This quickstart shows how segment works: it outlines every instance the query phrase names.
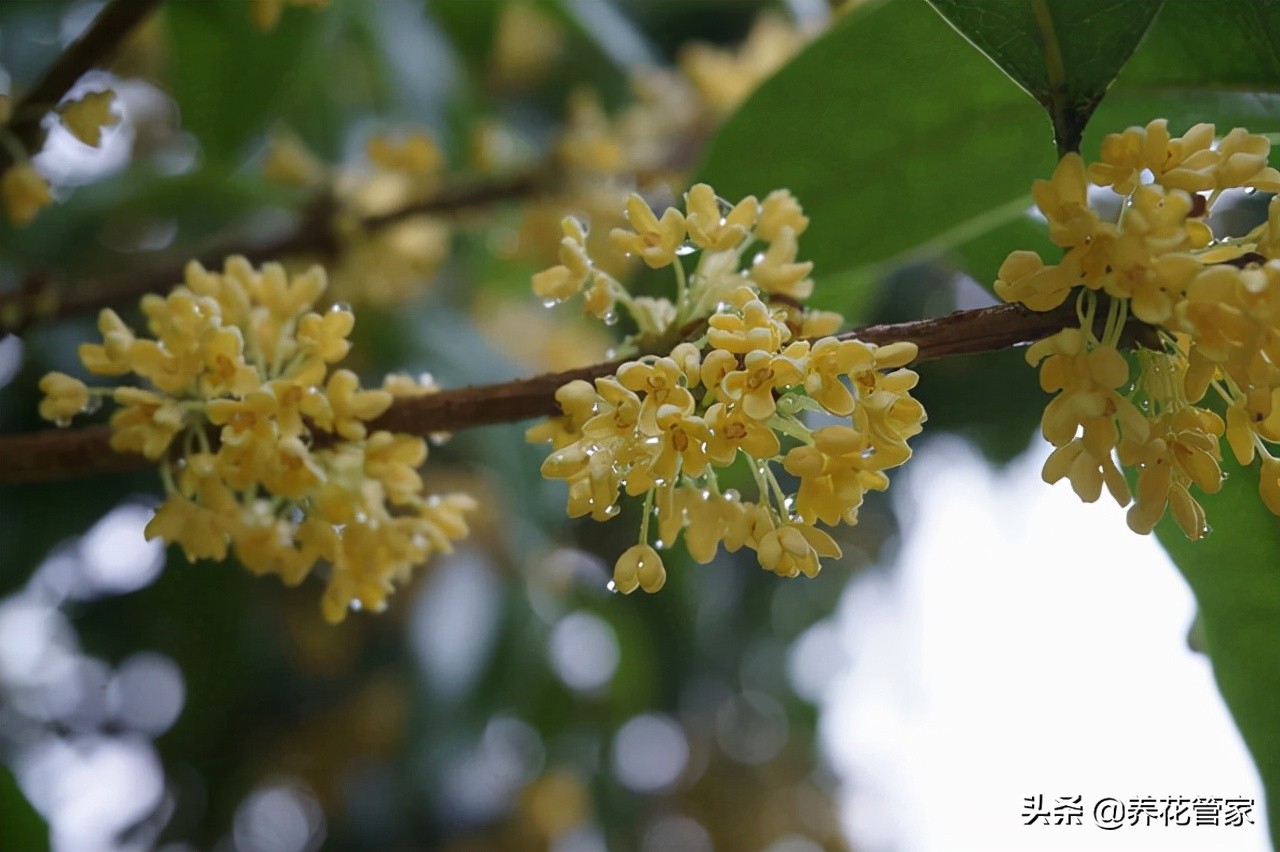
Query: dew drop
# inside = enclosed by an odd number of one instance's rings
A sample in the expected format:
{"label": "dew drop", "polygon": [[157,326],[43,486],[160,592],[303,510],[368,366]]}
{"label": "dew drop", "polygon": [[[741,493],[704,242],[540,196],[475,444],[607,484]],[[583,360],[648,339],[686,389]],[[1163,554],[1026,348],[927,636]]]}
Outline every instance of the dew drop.
{"label": "dew drop", "polygon": [[665,550],[666,546],[665,540],[660,539],[655,540],[653,545],[656,550]]}
{"label": "dew drop", "polygon": [[361,601],[357,599],[354,599],[349,602],[349,606],[350,610],[354,612],[358,612],[363,609],[363,605]]}
{"label": "dew drop", "polygon": [[434,432],[428,434],[428,442],[433,446],[442,446],[448,443],[451,437],[450,433],[440,432]]}
{"label": "dew drop", "polygon": [[716,196],[716,200],[719,211],[721,215],[721,224],[723,225],[725,221],[723,217],[727,217],[734,209],[734,205],[723,197]]}
{"label": "dew drop", "polygon": [[1245,189],[1245,195],[1255,195],[1259,190],[1255,187],[1249,187]]}
{"label": "dew drop", "polygon": [[57,417],[54,422],[56,427],[61,428],[65,428],[69,426],[72,422],[72,418],[68,417]]}
{"label": "dew drop", "polygon": [[348,313],[352,312],[351,304],[344,302],[336,302],[329,309],[330,313],[344,312]]}
{"label": "dew drop", "polygon": [[723,494],[723,498],[727,501],[732,502],[736,502],[740,500],[740,494],[734,489],[728,489]]}
{"label": "dew drop", "polygon": [[607,518],[612,518],[617,516],[620,512],[620,508],[616,503],[609,506],[604,512]]}
{"label": "dew drop", "polygon": [[677,246],[674,253],[678,256],[687,256],[697,252],[697,246],[690,240],[687,239]]}
{"label": "dew drop", "polygon": [[610,593],[617,594],[618,590],[616,583],[612,580],[607,582],[606,588]]}
{"label": "dew drop", "polygon": [[611,360],[617,358],[617,349],[613,347],[609,347],[605,352],[605,358]]}
{"label": "dew drop", "polygon": [[611,309],[611,310],[605,312],[601,317],[601,321],[610,326],[615,325],[618,321],[618,315],[616,311]]}
{"label": "dew drop", "polygon": [[1211,534],[1213,530],[1212,526],[1205,524],[1201,532],[1201,538],[1206,537]]}
{"label": "dew drop", "polygon": [[757,252],[752,259],[752,265],[758,265],[762,263],[765,259],[765,252]]}
{"label": "dew drop", "polygon": [[559,304],[561,300],[555,299],[543,299],[542,304],[544,308],[552,308]]}
{"label": "dew drop", "polygon": [[82,413],[89,414],[95,413],[100,410],[103,404],[103,397],[96,395],[90,395],[81,410]]}

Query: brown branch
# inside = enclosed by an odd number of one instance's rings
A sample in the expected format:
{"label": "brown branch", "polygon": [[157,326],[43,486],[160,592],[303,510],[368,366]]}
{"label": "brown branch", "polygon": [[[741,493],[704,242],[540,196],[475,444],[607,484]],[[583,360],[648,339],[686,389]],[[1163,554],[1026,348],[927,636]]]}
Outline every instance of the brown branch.
{"label": "brown branch", "polygon": [[[41,120],[85,73],[104,61],[138,23],[159,6],[161,0],[112,0],[80,36],[67,47],[45,74],[13,107],[14,120],[6,127],[27,152],[35,152],[43,143],[44,131]],[[0,146],[0,172],[6,171],[13,161],[8,149]]]}
{"label": "brown branch", "polygon": [[[428,396],[398,399],[387,412],[370,424],[372,428],[418,435],[455,431],[470,427],[523,420],[558,413],[553,394],[564,384],[575,379],[588,380],[613,373],[619,361],[494,384],[447,390]],[[917,343],[920,361],[987,352],[1034,341],[1078,321],[1071,305],[1046,313],[1034,313],[1014,304],[956,312],[941,318],[866,327],[840,335],[878,344],[905,341]],[[111,473],[140,468],[149,463],[143,457],[111,451],[107,427],[95,427],[75,431],[53,430],[21,435],[0,436],[0,483],[59,481],[100,473]]]}
{"label": "brown branch", "polygon": [[[0,295],[0,336],[7,332],[19,333],[34,322],[95,312],[104,308],[130,304],[149,293],[166,292],[182,280],[186,259],[112,279],[82,280],[73,293],[60,294],[48,273],[34,273],[19,291]],[[555,176],[544,168],[506,177],[448,185],[428,199],[385,213],[367,217],[360,222],[364,229],[382,228],[418,214],[452,215],[506,201],[529,197],[551,186]],[[334,208],[332,198],[319,197],[306,209],[297,225],[273,239],[246,246],[243,242],[226,243],[199,254],[197,260],[207,268],[220,268],[227,256],[242,255],[255,265],[293,255],[308,254],[329,257],[339,252],[340,244],[332,225]]]}

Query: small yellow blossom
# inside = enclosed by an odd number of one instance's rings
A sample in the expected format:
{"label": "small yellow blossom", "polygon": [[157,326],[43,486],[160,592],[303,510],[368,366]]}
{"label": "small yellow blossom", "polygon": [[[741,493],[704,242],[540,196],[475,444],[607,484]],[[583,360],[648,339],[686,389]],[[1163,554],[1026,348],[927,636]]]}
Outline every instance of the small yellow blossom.
{"label": "small yellow blossom", "polygon": [[25,227],[31,223],[42,208],[52,203],[52,197],[48,184],[35,170],[28,161],[12,165],[0,179],[0,194],[3,198],[6,215],[13,224],[19,227]]}
{"label": "small yellow blossom", "polygon": [[57,112],[63,124],[72,135],[86,146],[97,147],[101,144],[102,132],[103,128],[116,125],[120,119],[113,109],[116,97],[112,90],[108,89],[88,93],[78,99],[58,105]]}
{"label": "small yellow blossom", "polygon": [[51,372],[43,377],[39,384],[39,390],[45,395],[39,406],[40,416],[47,420],[62,424],[68,423],[73,417],[85,410],[89,403],[89,392],[87,386],[79,380],[60,372]]}
{"label": "small yellow blossom", "polygon": [[617,228],[611,232],[612,239],[623,251],[641,257],[650,268],[661,268],[675,262],[677,251],[685,236],[685,223],[683,214],[674,207],[666,208],[660,220],[640,195],[632,194],[627,203],[626,214],[632,230]]}

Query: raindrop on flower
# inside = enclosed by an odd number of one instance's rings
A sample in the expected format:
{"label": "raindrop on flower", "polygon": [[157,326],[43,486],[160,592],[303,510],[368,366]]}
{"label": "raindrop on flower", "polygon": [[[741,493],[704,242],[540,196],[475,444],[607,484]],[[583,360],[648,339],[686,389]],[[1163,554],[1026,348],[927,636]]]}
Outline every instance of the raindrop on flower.
{"label": "raindrop on flower", "polygon": [[351,304],[344,302],[335,302],[329,309],[330,313],[343,312],[352,312]]}
{"label": "raindrop on flower", "polygon": [[677,246],[674,253],[678,256],[687,256],[697,252],[697,246],[690,240],[687,239]]}
{"label": "raindrop on flower", "polygon": [[81,412],[85,414],[92,414],[100,410],[103,404],[103,397],[99,395],[95,395],[91,394],[81,409]]}
{"label": "raindrop on flower", "polygon": [[350,610],[354,612],[358,612],[363,609],[363,605],[361,601],[357,599],[354,599],[349,602],[349,606]]}
{"label": "raindrop on flower", "polygon": [[542,304],[544,308],[552,308],[559,304],[563,300],[553,299],[543,299]]}
{"label": "raindrop on flower", "polygon": [[620,512],[620,507],[616,504],[612,504],[603,511],[607,518],[612,518],[617,516]]}
{"label": "raindrop on flower", "polygon": [[618,321],[618,315],[616,310],[611,309],[607,311],[600,317],[601,321],[610,326],[615,325]]}
{"label": "raindrop on flower", "polygon": [[653,545],[656,550],[662,550],[666,548],[665,540],[660,539],[655,540]]}
{"label": "raindrop on flower", "polygon": [[606,584],[606,589],[610,592],[616,594],[618,593],[618,589],[615,582],[611,580]]}

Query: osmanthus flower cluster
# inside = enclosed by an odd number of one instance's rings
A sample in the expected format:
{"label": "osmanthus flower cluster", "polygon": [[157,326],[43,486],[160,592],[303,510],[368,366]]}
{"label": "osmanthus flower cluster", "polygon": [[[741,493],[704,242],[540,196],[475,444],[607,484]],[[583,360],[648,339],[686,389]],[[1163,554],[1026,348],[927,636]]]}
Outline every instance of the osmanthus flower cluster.
{"label": "osmanthus flower cluster", "polygon": [[329,225],[338,245],[336,255],[329,267],[332,291],[335,297],[357,304],[390,305],[404,302],[422,291],[421,284],[432,277],[450,254],[452,230],[444,218],[421,212],[397,217],[370,227],[368,219],[392,214],[428,200],[438,191],[446,163],[444,154],[430,134],[419,130],[370,136],[365,147],[367,165],[331,168],[319,160],[297,137],[280,127],[272,135],[263,167],[266,178],[281,185],[308,189],[331,202],[333,209]]}
{"label": "osmanthus flower cluster", "polygon": [[370,430],[367,424],[386,410],[395,396],[432,393],[435,387],[403,376],[390,376],[380,390],[363,389],[354,373],[334,366],[346,356],[355,316],[342,304],[322,313],[311,310],[327,288],[321,267],[292,277],[274,263],[255,271],[244,258],[230,258],[220,274],[192,262],[186,267],[185,282],[166,296],[148,295],[140,302],[153,338],[135,336],[115,312],[105,309],[98,320],[103,342],[80,346],[79,356],[88,372],[105,376],[131,376],[139,382],[112,387],[92,387],[64,373],[51,373],[42,378],[40,414],[61,426],[110,397],[119,407],[110,418],[111,447],[158,461],[167,497],[146,528],[146,536],[181,545],[188,559],[225,559],[230,549],[251,572],[275,575],[294,586],[315,570],[328,574],[322,607],[326,619],[339,622],[350,608],[382,609],[395,584],[407,580],[413,567],[467,534],[465,515],[475,502],[464,494],[425,497],[419,472],[428,450],[422,438]]}
{"label": "osmanthus flower cluster", "polygon": [[[6,127],[0,127],[0,138],[10,137],[9,145],[14,148],[15,162],[0,178],[0,199],[3,203],[6,216],[13,225],[24,228],[33,221],[41,210],[53,202],[53,195],[47,181],[39,174]],[[117,124],[120,120],[114,109],[115,95],[111,89],[87,93],[58,105],[55,110],[64,128],[82,143],[91,147],[98,147],[101,143],[103,129]],[[10,101],[6,98],[0,98],[0,125],[6,125],[9,121]]]}
{"label": "osmanthus flower cluster", "polygon": [[[797,238],[809,224],[796,200],[785,190],[728,204],[703,183],[688,191],[683,211],[672,206],[659,215],[634,194],[625,211],[631,227],[612,230],[611,240],[655,269],[674,271],[676,299],[633,296],[593,261],[582,224],[566,218],[559,264],[533,277],[533,290],[550,305],[581,295],[587,311],[608,322],[624,310],[637,327],[623,349],[653,348],[669,354],[641,356],[622,364],[612,376],[566,384],[556,394],[563,413],[528,430],[529,440],[553,443],[542,474],[568,481],[568,515],[605,521],[618,515],[621,494],[644,498],[639,540],[616,561],[613,584],[621,592],[658,590],[666,581],[659,551],[683,534],[691,556],[708,563],[722,544],[729,551],[752,547],[763,567],[783,576],[816,575],[821,557],[839,556],[839,546],[818,524],[855,523],[865,492],[888,488],[887,472],[911,457],[907,440],[920,431],[926,414],[910,393],[918,377],[905,367],[918,353],[913,343],[878,346],[833,336],[844,320],[837,314],[803,309],[802,302],[812,293],[811,263],[797,260]],[[756,500],[746,500],[719,479],[736,462],[755,480]],[[815,412],[829,425],[811,428],[804,413]],[[789,494],[782,480],[799,484]]]}
{"label": "osmanthus flower cluster", "polygon": [[[1269,140],[1237,128],[1218,140],[1213,125],[1199,124],[1175,138],[1162,119],[1105,138],[1099,161],[1088,166],[1074,153],[1063,156],[1050,181],[1036,181],[1032,195],[1048,222],[1050,238],[1065,251],[1057,264],[1047,264],[1033,252],[1016,251],[1005,260],[994,288],[1003,298],[1046,312],[1074,297],[1080,323],[1030,347],[1027,360],[1040,367],[1041,387],[1057,394],[1042,417],[1043,434],[1055,447],[1042,472],[1048,483],[1067,478],[1084,501],[1097,500],[1104,486],[1121,505],[1130,505],[1127,522],[1134,531],[1147,534],[1168,511],[1189,538],[1200,539],[1210,528],[1192,489],[1211,494],[1222,488],[1222,438],[1242,465],[1261,458],[1261,497],[1271,510],[1280,515],[1280,462],[1273,453],[1280,438],[1280,198],[1271,199],[1268,220],[1244,235],[1214,234],[1208,217],[1223,194],[1232,190],[1280,192],[1280,172],[1268,165]],[[1124,196],[1115,221],[1107,220],[1088,202],[1090,183]],[[1120,351],[1130,316],[1148,327],[1138,338],[1133,368]],[[1211,388],[1226,408],[1224,417],[1205,401]],[[1132,492],[1121,467],[1136,471],[1136,487]]]}

